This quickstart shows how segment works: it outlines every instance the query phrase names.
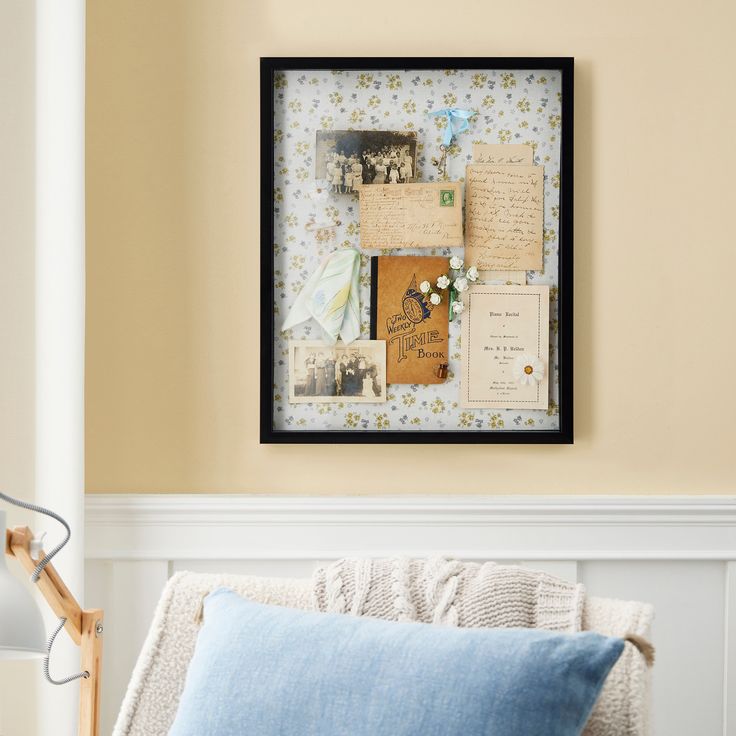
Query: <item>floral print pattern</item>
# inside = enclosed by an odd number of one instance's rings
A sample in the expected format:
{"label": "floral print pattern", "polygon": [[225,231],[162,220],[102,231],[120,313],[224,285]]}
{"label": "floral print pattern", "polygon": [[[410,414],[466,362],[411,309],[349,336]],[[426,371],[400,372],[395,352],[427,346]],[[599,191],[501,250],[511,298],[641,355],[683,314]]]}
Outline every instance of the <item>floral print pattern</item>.
{"label": "floral print pattern", "polygon": [[[428,71],[288,71],[276,75],[274,130],[275,164],[274,209],[275,364],[274,369],[274,430],[436,430],[487,431],[517,429],[558,430],[557,305],[561,114],[561,79],[558,71],[454,70]],[[300,289],[325,256],[337,248],[359,248],[359,208],[357,195],[331,195],[326,202],[316,202],[308,195],[314,183],[316,132],[322,129],[376,129],[417,131],[417,180],[427,182],[437,180],[431,158],[438,155],[446,117],[428,117],[428,112],[452,105],[479,112],[448,151],[448,178],[463,182],[466,164],[472,161],[472,142],[531,144],[537,165],[544,165],[544,271],[527,273],[528,283],[550,285],[550,408],[546,410],[465,409],[459,405],[460,331],[459,319],[450,324],[450,368],[447,382],[433,386],[389,385],[386,404],[358,405],[345,402],[318,405],[288,403],[288,339],[318,339],[318,327],[311,321],[286,332],[279,331]],[[462,255],[462,249],[403,249],[361,252],[361,339],[369,338],[370,314],[370,256],[382,254]],[[317,237],[305,228],[309,221],[341,223]]]}

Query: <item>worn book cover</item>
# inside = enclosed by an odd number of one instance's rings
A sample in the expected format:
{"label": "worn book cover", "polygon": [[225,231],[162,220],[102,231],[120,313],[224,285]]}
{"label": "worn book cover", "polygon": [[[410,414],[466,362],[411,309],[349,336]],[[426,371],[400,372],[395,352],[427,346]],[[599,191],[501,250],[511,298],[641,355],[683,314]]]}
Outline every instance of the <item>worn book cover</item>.
{"label": "worn book cover", "polygon": [[442,299],[439,305],[432,304],[429,294],[423,294],[419,286],[426,280],[436,288],[437,277],[447,272],[448,258],[427,256],[378,256],[371,259],[371,340],[386,340],[386,372],[388,384],[423,384],[442,383],[446,380],[440,367],[447,364],[449,344],[448,335],[448,290],[437,290]]}

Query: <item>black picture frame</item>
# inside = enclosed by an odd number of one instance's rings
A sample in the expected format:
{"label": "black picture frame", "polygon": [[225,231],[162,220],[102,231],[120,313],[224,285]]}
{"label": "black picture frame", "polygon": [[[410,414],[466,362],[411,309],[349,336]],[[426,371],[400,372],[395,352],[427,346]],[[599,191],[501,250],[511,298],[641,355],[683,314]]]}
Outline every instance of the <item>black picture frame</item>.
{"label": "black picture frame", "polygon": [[[260,229],[261,248],[260,421],[260,443],[268,444],[573,444],[573,205],[574,57],[262,57],[260,61],[261,207]],[[558,337],[559,430],[504,429],[494,430],[365,430],[359,431],[275,430],[273,424],[274,344],[275,327],[274,308],[274,262],[273,253],[274,231],[274,75],[283,70],[360,70],[498,69],[525,70],[545,69],[560,71],[562,98],[561,152],[560,157]]]}

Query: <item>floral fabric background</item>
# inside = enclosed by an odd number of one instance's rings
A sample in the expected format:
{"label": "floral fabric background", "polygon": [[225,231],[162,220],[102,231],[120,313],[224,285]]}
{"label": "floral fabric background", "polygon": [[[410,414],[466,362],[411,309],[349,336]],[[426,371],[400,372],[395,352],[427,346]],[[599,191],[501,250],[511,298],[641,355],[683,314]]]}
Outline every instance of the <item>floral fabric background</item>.
{"label": "floral fabric background", "polygon": [[[557,305],[561,104],[561,79],[557,71],[459,70],[415,71],[298,71],[276,75],[274,116],[275,182],[274,198],[275,338],[274,430],[443,430],[558,429],[557,332]],[[550,325],[550,408],[546,410],[463,409],[459,404],[460,326],[458,318],[450,326],[450,374],[446,383],[435,385],[388,385],[388,401],[383,404],[289,404],[288,339],[319,339],[317,324],[310,321],[284,333],[279,330],[302,286],[326,255],[338,248],[359,248],[359,210],[357,194],[331,194],[327,201],[315,202],[308,196],[314,187],[316,130],[404,130],[417,132],[417,181],[437,181],[431,158],[439,154],[445,116],[430,118],[428,112],[446,107],[461,107],[479,112],[449,151],[447,174],[450,180],[464,181],[465,166],[472,160],[472,142],[530,144],[535,150],[535,164],[544,165],[544,272],[527,272],[527,283],[551,286]],[[361,338],[369,339],[370,313],[370,256],[383,254],[462,255],[462,248],[446,249],[403,249],[361,252]],[[330,239],[319,239],[305,228],[309,221],[340,220]]]}

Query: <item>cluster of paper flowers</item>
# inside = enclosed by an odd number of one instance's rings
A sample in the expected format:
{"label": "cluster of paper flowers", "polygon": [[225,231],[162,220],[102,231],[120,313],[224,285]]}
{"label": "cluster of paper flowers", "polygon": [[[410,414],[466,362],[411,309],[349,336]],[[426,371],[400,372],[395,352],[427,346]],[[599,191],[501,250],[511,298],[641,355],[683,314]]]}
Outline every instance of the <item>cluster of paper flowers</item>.
{"label": "cluster of paper flowers", "polygon": [[429,293],[429,299],[431,304],[436,305],[441,304],[442,298],[440,294],[432,290],[430,283],[427,281],[423,281],[420,285],[420,290],[425,294]]}
{"label": "cluster of paper flowers", "polygon": [[[478,277],[478,271],[475,265],[464,271],[464,260],[454,255],[449,261],[449,270],[455,273],[452,277],[447,274],[440,275],[436,281],[436,289],[443,291],[449,288],[450,309],[449,313],[450,321],[456,315],[464,312],[464,303],[461,295],[468,290],[470,283],[477,281]],[[430,302],[435,305],[441,303],[442,297],[429,282],[425,280],[419,286],[421,293],[429,295]]]}

